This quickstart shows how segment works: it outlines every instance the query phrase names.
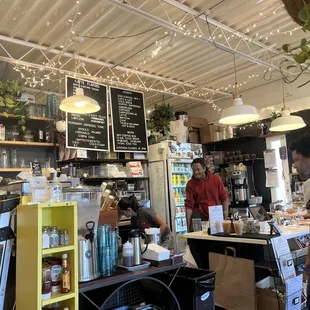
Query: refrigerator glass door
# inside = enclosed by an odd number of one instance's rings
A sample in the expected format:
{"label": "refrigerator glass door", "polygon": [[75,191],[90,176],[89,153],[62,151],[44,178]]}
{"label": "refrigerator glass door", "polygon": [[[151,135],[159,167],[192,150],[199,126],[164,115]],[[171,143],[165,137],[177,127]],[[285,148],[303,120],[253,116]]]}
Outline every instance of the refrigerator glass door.
{"label": "refrigerator glass door", "polygon": [[177,253],[181,253],[185,251],[186,243],[186,239],[183,238],[183,234],[187,232],[186,213],[185,208],[186,190],[186,186],[187,182],[191,179],[192,173],[191,164],[192,160],[182,159],[168,159],[168,172],[170,209],[171,219],[171,229],[174,237],[175,243],[175,248]]}
{"label": "refrigerator glass door", "polygon": [[158,215],[170,226],[171,219],[170,221],[169,207],[168,186],[167,169],[167,165],[165,160],[149,162],[150,180],[150,188],[151,206]]}

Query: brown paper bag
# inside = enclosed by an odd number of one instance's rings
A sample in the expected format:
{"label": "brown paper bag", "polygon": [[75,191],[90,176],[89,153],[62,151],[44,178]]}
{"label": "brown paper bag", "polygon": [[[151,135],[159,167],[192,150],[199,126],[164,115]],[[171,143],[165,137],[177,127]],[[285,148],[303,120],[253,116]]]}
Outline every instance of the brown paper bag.
{"label": "brown paper bag", "polygon": [[[256,308],[255,280],[254,261],[240,258],[236,258],[236,253],[234,248],[226,247],[225,254],[209,253],[210,270],[215,271],[216,272],[215,287],[215,304],[226,309],[233,310],[255,310]],[[228,256],[228,250],[233,251],[233,256]]]}

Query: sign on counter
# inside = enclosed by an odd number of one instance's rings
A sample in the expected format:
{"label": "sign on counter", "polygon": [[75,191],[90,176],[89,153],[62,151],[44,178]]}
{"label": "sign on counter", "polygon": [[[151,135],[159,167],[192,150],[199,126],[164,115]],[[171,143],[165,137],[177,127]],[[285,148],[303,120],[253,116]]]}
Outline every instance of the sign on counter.
{"label": "sign on counter", "polygon": [[144,102],[143,93],[125,89],[110,87],[110,99],[112,116],[113,143],[115,152],[148,152],[148,145],[146,131],[146,123]]}
{"label": "sign on counter", "polygon": [[67,113],[66,148],[72,148],[99,151],[109,151],[108,118],[107,93],[107,86],[84,80],[79,79],[75,79],[71,77],[66,77],[66,98],[75,94],[75,89],[79,87],[84,90],[84,95],[90,97],[98,102],[101,108],[98,112],[90,114],[83,114]]}
{"label": "sign on counter", "polygon": [[223,206],[221,205],[217,205],[219,206],[212,206],[208,207],[209,212],[210,230],[211,234],[221,233],[223,232],[223,228],[222,223],[224,219],[223,214]]}

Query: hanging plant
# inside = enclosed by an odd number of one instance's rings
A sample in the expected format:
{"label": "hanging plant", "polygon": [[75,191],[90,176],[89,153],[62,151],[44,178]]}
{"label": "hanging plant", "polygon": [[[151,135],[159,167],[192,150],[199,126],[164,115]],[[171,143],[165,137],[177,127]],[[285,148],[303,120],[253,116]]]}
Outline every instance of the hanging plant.
{"label": "hanging plant", "polygon": [[282,116],[283,115],[279,112],[277,112],[273,111],[270,115],[270,120],[272,121]]}
{"label": "hanging plant", "polygon": [[166,104],[164,103],[159,105],[155,105],[155,109],[151,112],[149,121],[148,122],[148,128],[149,130],[162,133],[163,135],[167,135],[170,130],[170,122],[173,118],[174,114],[170,104]]}
{"label": "hanging plant", "polygon": [[310,0],[282,0],[283,3],[288,13],[296,23],[302,26],[304,26],[305,23],[304,14],[305,5],[310,4]]}
{"label": "hanging plant", "polygon": [[[310,40],[303,38],[300,42],[298,46],[291,46],[291,44],[284,44],[282,48],[286,55],[293,59],[294,63],[290,60],[286,59],[281,62],[280,69],[283,78],[286,83],[292,83],[296,81],[303,73],[309,69],[310,65],[309,61],[310,57]],[[310,0],[282,0],[288,12],[295,22],[303,26],[303,31],[305,32],[310,31]],[[293,76],[288,73],[292,69],[297,70],[297,74]],[[309,83],[310,81],[309,79],[308,81],[298,86],[298,87],[302,87]]]}

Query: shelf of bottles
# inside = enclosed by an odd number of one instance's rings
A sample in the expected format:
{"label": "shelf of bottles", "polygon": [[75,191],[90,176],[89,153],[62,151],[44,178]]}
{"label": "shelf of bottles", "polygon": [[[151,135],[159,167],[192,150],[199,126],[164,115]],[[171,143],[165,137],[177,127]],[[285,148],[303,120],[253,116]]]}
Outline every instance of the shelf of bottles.
{"label": "shelf of bottles", "polygon": [[175,218],[175,222],[176,232],[179,233],[186,232],[187,230],[185,208],[186,188],[186,184],[190,179],[192,175],[192,172],[190,163],[185,163],[179,162],[181,163],[172,163],[172,180],[173,192],[176,209]]}

